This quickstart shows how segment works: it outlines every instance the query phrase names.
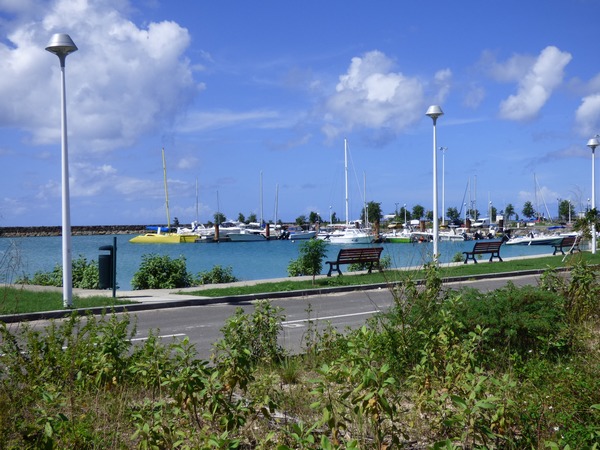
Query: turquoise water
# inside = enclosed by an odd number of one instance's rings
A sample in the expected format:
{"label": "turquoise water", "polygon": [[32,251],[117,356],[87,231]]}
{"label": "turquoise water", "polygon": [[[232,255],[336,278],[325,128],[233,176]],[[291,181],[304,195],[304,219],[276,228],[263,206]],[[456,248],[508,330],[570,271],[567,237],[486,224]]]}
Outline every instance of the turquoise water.
{"label": "turquoise water", "polygon": [[[141,264],[142,256],[152,254],[167,255],[173,258],[184,256],[188,270],[194,274],[212,269],[215,265],[232,268],[233,273],[239,280],[254,280],[287,277],[287,268],[291,260],[298,258],[299,242],[281,241],[186,244],[133,244],[128,241],[133,236],[125,235],[117,235],[117,280],[119,289],[130,290],[132,277]],[[62,245],[61,237],[28,237],[24,238],[0,238],[0,281],[10,281],[23,274],[32,275],[38,271],[50,271],[57,265],[62,264]],[[400,268],[412,266],[419,266],[431,260],[432,245],[430,243],[414,244],[375,244],[385,248],[381,256],[390,255],[393,267]],[[113,236],[72,236],[72,259],[82,256],[89,260],[97,260],[99,254],[109,254],[105,251],[100,251],[99,247],[113,244]],[[532,255],[552,255],[553,248],[549,246],[502,246],[501,257]],[[450,262],[456,253],[473,250],[474,241],[458,242],[439,242],[440,262]],[[338,250],[344,246],[328,245],[328,259],[335,259]]]}

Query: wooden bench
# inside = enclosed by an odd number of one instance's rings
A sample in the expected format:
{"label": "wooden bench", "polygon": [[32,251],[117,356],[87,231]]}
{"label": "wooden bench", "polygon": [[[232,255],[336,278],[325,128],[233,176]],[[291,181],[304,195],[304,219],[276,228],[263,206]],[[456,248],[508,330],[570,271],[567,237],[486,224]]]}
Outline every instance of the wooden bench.
{"label": "wooden bench", "polygon": [[559,249],[563,256],[565,255],[564,248],[568,248],[571,255],[575,251],[580,251],[579,244],[582,237],[573,235],[571,236],[567,236],[563,237],[560,241],[554,244],[554,250],[553,255],[557,255],[556,254]]}
{"label": "wooden bench", "polygon": [[494,240],[494,241],[483,240],[485,241],[477,241],[474,246],[473,250],[470,252],[463,252],[466,256],[464,264],[467,264],[469,259],[472,259],[476,264],[477,261],[474,255],[491,254],[489,261],[492,262],[494,257],[497,257],[501,262],[503,261],[500,255],[500,248],[503,242],[502,240],[498,241]]}
{"label": "wooden bench", "polygon": [[363,248],[345,248],[340,250],[335,261],[326,261],[326,264],[329,264],[329,271],[327,275],[329,278],[333,270],[337,270],[338,274],[341,275],[340,265],[345,264],[352,264],[369,263],[368,273],[370,273],[374,265],[377,265],[379,271],[383,271],[380,265],[380,257],[383,247],[365,247]]}

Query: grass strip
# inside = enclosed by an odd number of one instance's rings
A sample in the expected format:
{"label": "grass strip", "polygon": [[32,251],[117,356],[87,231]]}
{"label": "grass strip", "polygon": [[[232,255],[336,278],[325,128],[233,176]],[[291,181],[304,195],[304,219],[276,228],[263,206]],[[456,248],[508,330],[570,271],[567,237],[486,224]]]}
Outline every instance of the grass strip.
{"label": "grass strip", "polygon": [[[27,290],[26,288],[18,288],[9,286],[5,286],[0,289],[0,315],[29,313],[34,312],[63,310],[63,297],[62,292],[40,291]],[[110,297],[97,296],[84,298],[75,296],[73,298],[73,308],[108,307],[119,305],[130,304],[134,302],[121,300]]]}
{"label": "grass strip", "polygon": [[[185,294],[209,297],[215,297],[277,292],[298,291],[330,287],[376,284],[400,282],[407,279],[421,279],[425,273],[422,268],[404,270],[388,269],[383,272],[365,273],[346,273],[342,276],[326,277],[318,277],[313,285],[312,280],[296,280],[292,278],[288,280],[275,282],[261,282],[253,284],[201,289],[194,291],[186,291]],[[564,260],[562,255],[533,258],[514,259],[501,262],[495,261],[490,264],[485,256],[477,263],[449,265],[441,265],[440,272],[442,278],[465,277],[509,272],[554,269],[571,266],[575,261],[583,260],[588,264],[595,265],[600,264],[600,254],[593,255],[587,252],[582,252],[567,256]]]}

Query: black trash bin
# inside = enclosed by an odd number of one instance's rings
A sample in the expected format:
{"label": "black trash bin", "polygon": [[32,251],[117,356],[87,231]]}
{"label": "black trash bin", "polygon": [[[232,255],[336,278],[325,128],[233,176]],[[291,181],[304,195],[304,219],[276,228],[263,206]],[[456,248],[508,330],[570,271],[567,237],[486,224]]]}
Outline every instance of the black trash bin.
{"label": "black trash bin", "polygon": [[99,250],[108,250],[110,254],[100,254],[98,259],[99,277],[99,289],[108,289],[113,288],[113,276],[114,272],[113,261],[113,246],[109,245],[105,246],[99,247]]}

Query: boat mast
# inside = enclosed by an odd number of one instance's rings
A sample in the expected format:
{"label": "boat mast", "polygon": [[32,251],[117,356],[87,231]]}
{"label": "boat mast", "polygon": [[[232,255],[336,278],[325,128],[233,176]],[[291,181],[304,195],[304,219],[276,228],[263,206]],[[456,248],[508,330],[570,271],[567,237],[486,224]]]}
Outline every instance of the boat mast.
{"label": "boat mast", "polygon": [[348,186],[348,169],[347,146],[347,140],[345,137],[344,141],[344,145],[345,171],[345,210],[346,224],[348,227],[349,223],[349,209]]}
{"label": "boat mast", "polygon": [[366,199],[366,194],[367,196],[366,189],[366,172],[363,171],[363,188],[364,196],[363,200],[364,208],[364,215],[365,221],[364,219],[365,224],[362,228],[369,228],[368,213],[368,205]]}
{"label": "boat mast", "polygon": [[274,215],[275,221],[274,219],[275,225],[276,228],[278,221],[278,195],[279,185],[280,184],[276,183],[275,206],[275,211]]}
{"label": "boat mast", "polygon": [[260,171],[260,180],[259,185],[260,193],[260,226],[262,227],[264,222],[263,217],[263,188],[262,184],[263,180],[263,173],[264,172]]}
{"label": "boat mast", "polygon": [[169,209],[168,192],[167,181],[166,164],[164,148],[162,148],[163,173],[164,181],[164,186],[166,202],[167,225],[170,232],[170,218]]}

